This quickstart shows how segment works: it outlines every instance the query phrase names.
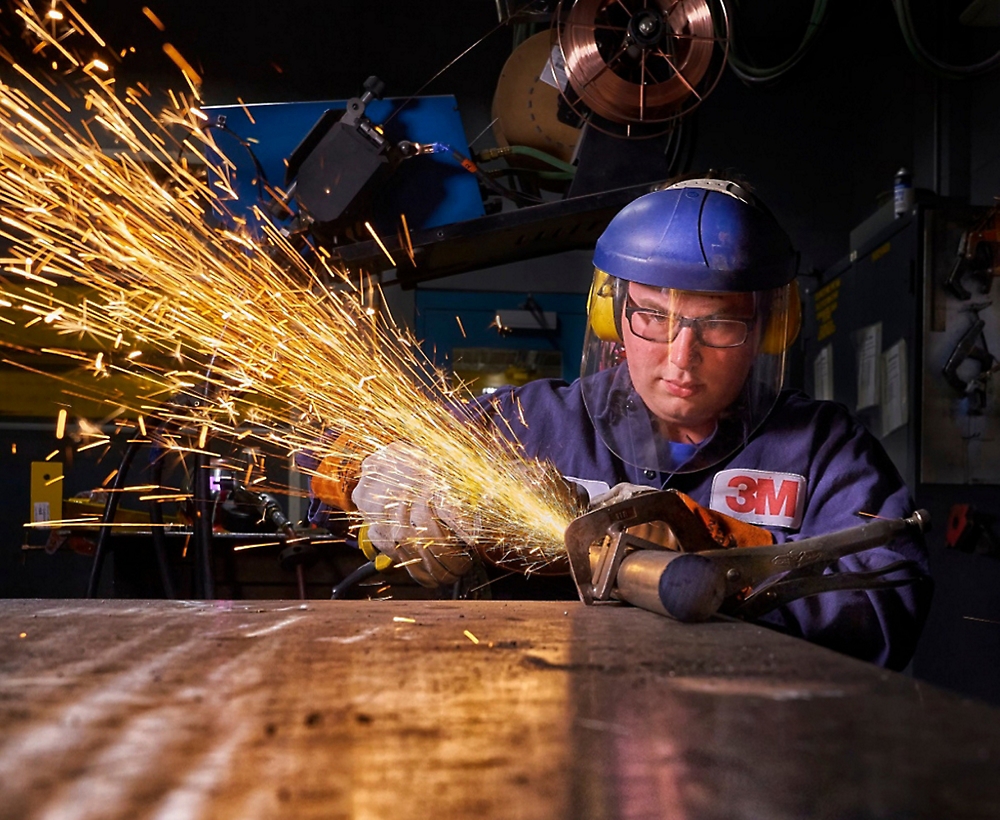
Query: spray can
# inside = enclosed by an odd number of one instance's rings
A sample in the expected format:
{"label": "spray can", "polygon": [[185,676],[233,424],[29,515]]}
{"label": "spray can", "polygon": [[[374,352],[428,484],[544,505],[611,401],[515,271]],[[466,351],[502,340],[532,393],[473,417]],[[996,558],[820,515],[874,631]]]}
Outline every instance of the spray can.
{"label": "spray can", "polygon": [[898,219],[912,210],[915,200],[915,193],[912,184],[912,177],[911,173],[907,168],[903,167],[898,170],[894,179],[894,217]]}

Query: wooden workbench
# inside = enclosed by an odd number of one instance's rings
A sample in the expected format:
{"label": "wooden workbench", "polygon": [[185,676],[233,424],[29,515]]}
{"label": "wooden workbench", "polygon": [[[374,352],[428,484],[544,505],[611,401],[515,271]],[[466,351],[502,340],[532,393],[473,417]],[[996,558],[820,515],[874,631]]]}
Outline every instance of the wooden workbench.
{"label": "wooden workbench", "polygon": [[568,818],[947,818],[1000,817],[1000,711],[761,628],[727,620],[688,626],[638,609],[545,602],[221,602],[0,600],[0,818]]}

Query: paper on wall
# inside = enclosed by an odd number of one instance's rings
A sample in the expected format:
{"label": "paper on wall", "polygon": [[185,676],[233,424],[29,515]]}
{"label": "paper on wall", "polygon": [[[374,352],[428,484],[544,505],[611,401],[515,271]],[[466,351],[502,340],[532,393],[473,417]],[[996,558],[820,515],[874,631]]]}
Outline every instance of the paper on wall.
{"label": "paper on wall", "polygon": [[857,372],[857,411],[879,404],[880,400],[879,382],[881,358],[882,322],[879,322],[860,329],[857,334],[858,365]]}

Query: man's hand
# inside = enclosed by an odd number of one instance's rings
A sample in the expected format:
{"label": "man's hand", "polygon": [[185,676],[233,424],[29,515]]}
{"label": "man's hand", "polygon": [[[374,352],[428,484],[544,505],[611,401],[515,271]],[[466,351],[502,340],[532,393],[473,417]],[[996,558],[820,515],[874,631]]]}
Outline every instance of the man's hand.
{"label": "man's hand", "polygon": [[404,567],[418,583],[429,588],[455,583],[472,568],[471,548],[475,541],[475,529],[465,517],[460,518],[455,509],[435,488],[435,477],[426,466],[427,458],[418,448],[403,442],[394,442],[363,460],[361,478],[350,496],[367,523],[367,536],[374,547]]}

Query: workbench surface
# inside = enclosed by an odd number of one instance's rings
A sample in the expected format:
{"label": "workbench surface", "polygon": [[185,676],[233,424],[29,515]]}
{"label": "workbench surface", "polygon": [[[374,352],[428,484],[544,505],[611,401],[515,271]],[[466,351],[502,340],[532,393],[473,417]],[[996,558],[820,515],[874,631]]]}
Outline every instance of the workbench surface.
{"label": "workbench surface", "polygon": [[0,600],[0,818],[540,818],[930,818],[1000,817],[1000,711],[756,626],[724,620],[690,626],[630,607],[590,607],[564,602],[229,602]]}

